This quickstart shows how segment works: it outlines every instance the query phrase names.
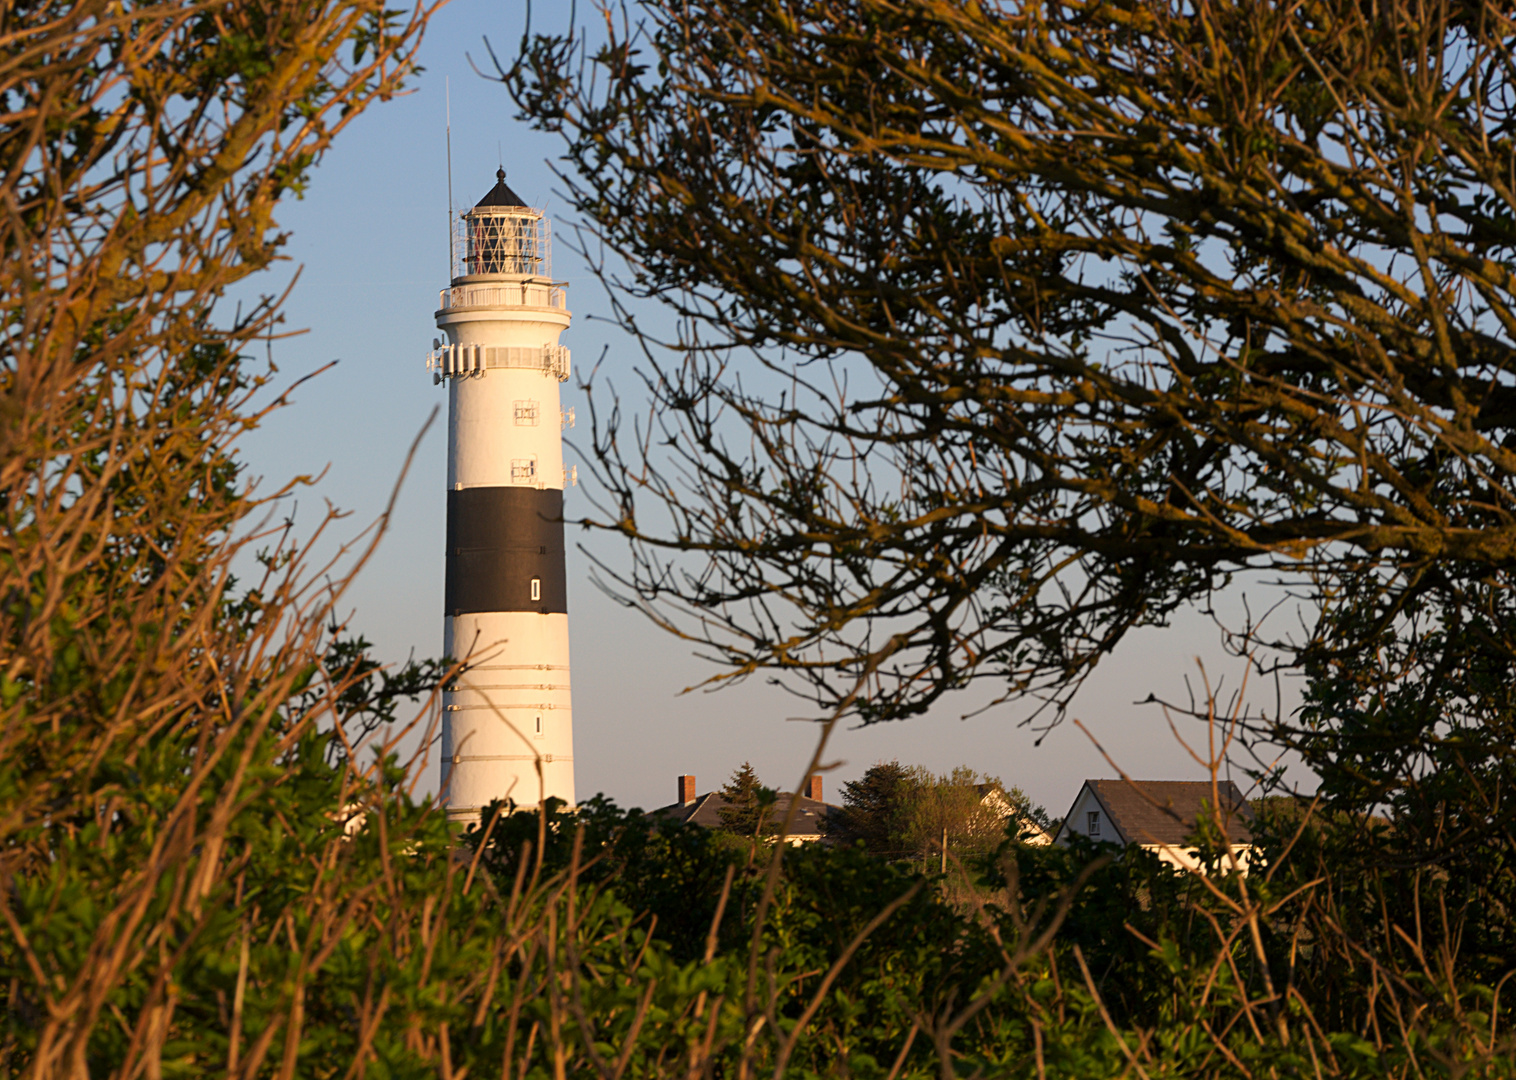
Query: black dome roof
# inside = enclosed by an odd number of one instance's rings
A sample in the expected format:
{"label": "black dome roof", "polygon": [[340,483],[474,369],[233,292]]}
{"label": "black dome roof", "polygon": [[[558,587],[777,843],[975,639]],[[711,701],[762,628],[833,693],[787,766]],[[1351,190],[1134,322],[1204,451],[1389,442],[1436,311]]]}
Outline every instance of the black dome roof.
{"label": "black dome roof", "polygon": [[516,207],[527,208],[527,204],[505,183],[505,171],[502,166],[496,173],[497,182],[491,190],[476,204],[476,208],[495,207]]}

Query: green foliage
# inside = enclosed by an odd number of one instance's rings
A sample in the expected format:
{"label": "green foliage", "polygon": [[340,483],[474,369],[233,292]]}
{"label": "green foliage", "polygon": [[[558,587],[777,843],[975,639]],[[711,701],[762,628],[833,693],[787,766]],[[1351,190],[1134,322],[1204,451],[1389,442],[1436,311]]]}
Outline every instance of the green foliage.
{"label": "green foliage", "polygon": [[[1283,876],[1189,875],[1142,852],[1074,845],[1034,848],[1010,842],[986,861],[968,904],[857,845],[774,849],[781,868],[769,892],[765,874],[728,865],[734,878],[720,928],[703,951],[681,955],[663,939],[661,913],[632,899],[639,882],[657,878],[669,848],[644,838],[720,850],[709,831],[668,822],[649,832],[644,815],[596,799],[582,829],[548,842],[551,861],[495,864],[492,852],[539,831],[568,833],[572,818],[560,813],[546,823],[527,812],[497,821],[498,838],[470,833],[501,894],[526,895],[531,875],[578,883],[587,926],[604,937],[582,940],[581,970],[562,968],[561,1053],[570,1070],[622,1055],[630,1075],[727,1075],[737,1070],[823,1076],[1030,1074],[1067,1077],[1147,1075],[1248,1076],[1263,1074],[1371,1077],[1425,1075],[1508,1075],[1510,1041],[1489,1010],[1491,986],[1430,981],[1420,991],[1424,1021],[1408,1021],[1410,1001],[1389,985],[1335,1001],[1338,1022],[1323,1028],[1314,984],[1287,981],[1304,938],[1324,947],[1323,921],[1301,932],[1298,880]],[[706,894],[719,896],[726,871],[719,861],[704,868]],[[517,1066],[549,1070],[555,1058],[544,1045]],[[578,919],[568,892],[558,893],[558,919]],[[595,1051],[578,1041],[590,1028],[606,1033]],[[1259,861],[1287,867],[1282,848],[1271,848]],[[551,995],[529,1006],[550,1021]],[[653,890],[652,905],[677,902],[677,895]],[[633,1038],[631,1016],[643,1018]]]}
{"label": "green foliage", "polygon": [[718,814],[723,827],[738,836],[757,838],[769,835],[777,831],[777,824],[774,820],[774,808],[777,792],[762,785],[750,763],[744,762],[732,775],[720,791],[725,801]]}
{"label": "green foliage", "polygon": [[8,111],[0,135],[5,184],[0,223],[0,603],[0,999],[0,1060],[8,1074],[36,1077],[288,1074],[303,1054],[313,1069],[334,1072],[363,1057],[364,1030],[350,1021],[370,973],[410,962],[415,894],[391,888],[393,859],[406,853],[416,878],[440,890],[452,864],[446,832],[401,792],[405,768],[358,745],[396,716],[396,701],[429,694],[436,668],[382,673],[328,621],[342,583],[312,587],[288,536],[275,541],[258,579],[238,596],[230,571],[259,510],[235,457],[234,440],[257,421],[248,397],[263,381],[243,352],[277,324],[277,303],[257,302],[229,317],[216,306],[228,287],[271,265],[284,242],[272,214],[354,115],[404,86],[428,8],[395,13],[367,0],[310,5],[219,0],[201,5],[46,3],[8,7],[5,27],[13,46],[0,79]]}
{"label": "green foliage", "polygon": [[900,837],[905,801],[909,791],[909,772],[897,761],[875,763],[858,780],[844,782],[842,786],[842,806],[827,817],[824,826],[828,838],[839,843],[860,844],[873,854],[898,853],[902,848]]}
{"label": "green foliage", "polygon": [[[613,882],[617,896],[644,917],[673,957],[683,962],[702,956],[720,899],[720,884],[727,869],[747,863],[747,847],[733,848],[718,833],[631,810],[624,812],[600,794],[570,811],[552,799],[547,815],[498,802],[481,811],[481,822],[466,829],[460,838],[465,849],[477,855],[480,867],[507,888],[520,876],[567,874],[578,846],[577,880],[597,888]],[[737,874],[729,903],[736,909],[751,904],[754,877],[750,871]],[[723,945],[735,948],[739,945],[735,921],[723,924]]]}
{"label": "green foliage", "polygon": [[935,775],[920,766],[910,771],[907,797],[902,805],[901,836],[908,850],[925,855],[933,851],[964,856],[996,849],[1012,828],[1019,837],[1023,808],[1029,800],[1018,790],[1008,791],[998,778],[981,774],[966,766],[958,766],[947,774]]}
{"label": "green foliage", "polygon": [[843,783],[843,806],[829,818],[825,826],[829,839],[841,843],[860,843],[872,853],[897,857],[938,858],[946,851],[960,857],[972,857],[998,848],[1011,829],[1013,838],[1023,838],[1047,819],[1044,811],[1033,806],[1023,791],[962,765],[940,776],[922,767],[907,767],[893,761],[872,766],[858,781]]}

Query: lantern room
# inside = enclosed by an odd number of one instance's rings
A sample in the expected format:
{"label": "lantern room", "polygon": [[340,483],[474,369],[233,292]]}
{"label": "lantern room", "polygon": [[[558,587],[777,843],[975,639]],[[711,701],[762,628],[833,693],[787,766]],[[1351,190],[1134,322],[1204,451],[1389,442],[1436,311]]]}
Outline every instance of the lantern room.
{"label": "lantern room", "polygon": [[505,170],[501,168],[496,173],[497,183],[474,207],[461,215],[460,228],[455,237],[454,276],[501,275],[532,277],[551,277],[549,224],[542,210],[527,206],[505,182]]}

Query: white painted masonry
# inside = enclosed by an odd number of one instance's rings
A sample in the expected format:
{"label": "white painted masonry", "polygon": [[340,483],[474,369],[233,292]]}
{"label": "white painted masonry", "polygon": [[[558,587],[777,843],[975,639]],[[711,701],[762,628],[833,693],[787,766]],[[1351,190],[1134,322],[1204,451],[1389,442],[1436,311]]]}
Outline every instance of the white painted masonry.
{"label": "white painted masonry", "polygon": [[[558,340],[571,321],[563,283],[551,281],[548,231],[541,211],[524,206],[504,183],[503,169],[496,186],[479,205],[462,214],[451,287],[442,291],[435,321],[446,337],[435,342],[427,361],[435,382],[447,384],[449,405],[447,481],[452,522],[454,494],[480,488],[480,498],[510,495],[497,489],[524,488],[547,495],[564,487],[562,427],[572,420],[561,412],[559,385],[568,376],[569,356]],[[449,595],[480,595],[469,581],[453,582],[452,575],[499,578],[514,610],[482,611],[456,607],[445,613],[444,644],[447,654],[468,665],[445,694],[441,736],[441,794],[451,819],[472,820],[493,800],[507,798],[527,807],[551,796],[575,804],[568,615],[562,610],[533,609],[563,592],[561,525],[557,525],[558,572],[520,571],[521,581],[506,575],[507,562],[486,547],[492,542],[521,545],[520,521],[512,520],[495,536],[462,536],[475,562],[449,564]],[[535,529],[550,528],[534,510]]]}

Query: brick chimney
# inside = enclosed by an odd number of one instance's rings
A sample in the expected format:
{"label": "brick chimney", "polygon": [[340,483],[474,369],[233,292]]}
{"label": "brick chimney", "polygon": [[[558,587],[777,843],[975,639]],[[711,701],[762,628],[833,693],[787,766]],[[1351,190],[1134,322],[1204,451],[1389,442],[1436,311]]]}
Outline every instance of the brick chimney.
{"label": "brick chimney", "polygon": [[680,805],[689,805],[697,799],[696,788],[696,777],[692,775],[678,775],[677,780],[678,794],[676,800]]}
{"label": "brick chimney", "polygon": [[818,775],[812,775],[807,781],[804,792],[804,796],[818,802],[823,802],[822,776]]}

